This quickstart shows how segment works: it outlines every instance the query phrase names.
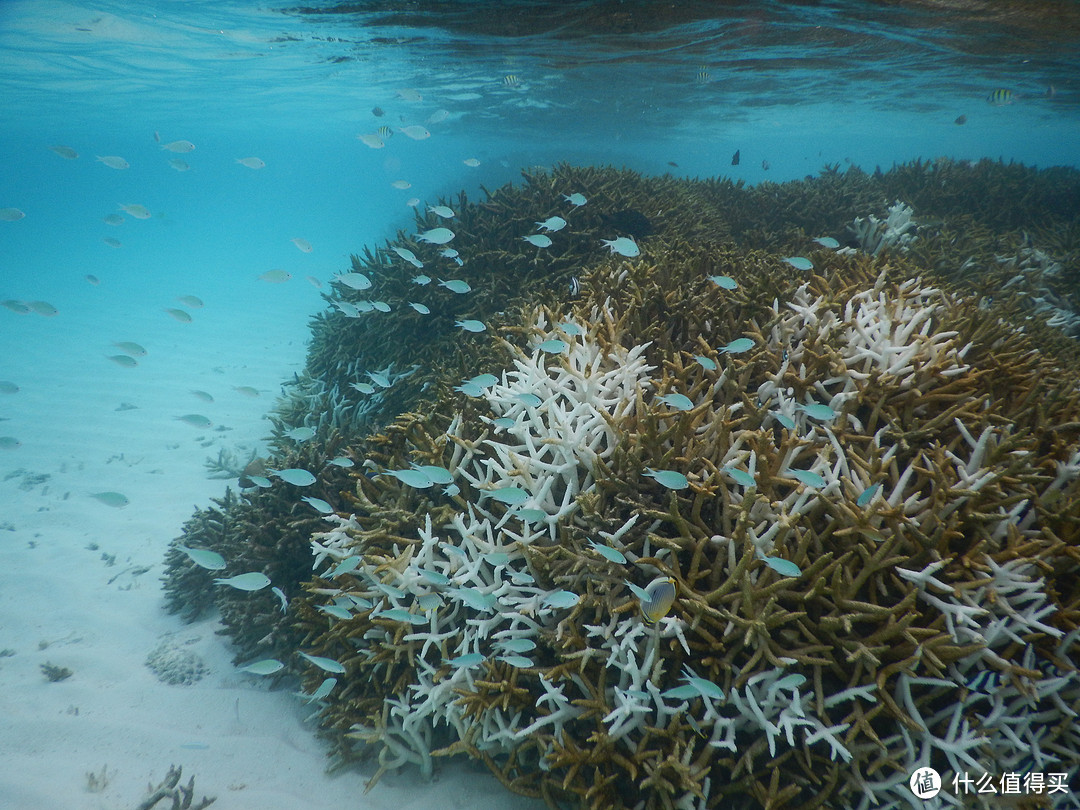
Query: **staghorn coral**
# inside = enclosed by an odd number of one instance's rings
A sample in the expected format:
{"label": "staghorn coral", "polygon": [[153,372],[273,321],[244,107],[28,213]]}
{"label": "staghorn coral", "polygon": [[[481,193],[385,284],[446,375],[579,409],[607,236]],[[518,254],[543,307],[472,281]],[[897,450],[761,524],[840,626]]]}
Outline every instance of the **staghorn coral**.
{"label": "staghorn coral", "polygon": [[[921,262],[929,249],[921,236],[907,255],[847,256],[817,250],[809,277],[781,261],[805,225],[750,217],[764,191],[563,167],[462,210],[487,258],[465,262],[489,331],[478,338],[432,329],[439,361],[421,364],[360,420],[325,426],[301,449],[279,439],[273,466],[312,469],[336,513],[312,516],[281,482],[226,509],[245,529],[207,537],[235,571],[262,569],[289,594],[287,614],[267,592],[225,596],[243,658],[272,649],[303,674],[310,699],[340,758],[376,751],[380,771],[412,763],[430,775],[439,757],[465,753],[482,761],[510,788],[560,806],[649,808],[906,806],[906,779],[915,764],[996,774],[1033,768],[1076,776],[1077,747],[1080,526],[1080,405],[1076,361],[1003,301],[989,303]],[[580,234],[566,251],[534,269],[518,248],[494,249],[523,221],[551,215],[557,189],[578,190],[652,213],[641,199],[648,188],[699,210],[667,209],[636,260],[605,256]],[[413,368],[420,333],[405,326],[383,352],[354,343],[375,321],[318,319],[309,372],[314,386],[341,392],[357,370]],[[646,625],[628,585],[644,586],[658,576],[674,579],[677,596],[668,615]],[[395,304],[408,294],[411,269],[379,261],[379,294]],[[826,173],[817,192],[861,197],[874,179]],[[543,272],[580,277],[581,297],[559,301]],[[276,427],[315,425],[295,399]],[[513,290],[496,271],[511,252],[521,282]],[[745,335],[753,346],[741,355],[715,349]],[[738,280],[737,290],[721,290],[706,278],[716,272]],[[480,371],[494,375],[476,390],[454,384]],[[347,472],[326,462],[343,452],[358,464]],[[707,207],[725,195],[740,202],[722,214]],[[177,556],[171,577],[191,576],[191,562]],[[715,219],[704,229],[685,221],[704,212]]]}

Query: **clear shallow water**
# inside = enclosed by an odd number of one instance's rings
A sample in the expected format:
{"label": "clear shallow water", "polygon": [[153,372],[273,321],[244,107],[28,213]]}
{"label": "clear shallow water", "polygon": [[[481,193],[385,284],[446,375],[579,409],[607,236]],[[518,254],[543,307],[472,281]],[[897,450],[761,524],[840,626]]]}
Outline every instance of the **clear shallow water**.
{"label": "clear shallow water", "polygon": [[[640,171],[732,176],[753,183],[803,177],[827,164],[883,166],[920,157],[1001,158],[1045,166],[1080,161],[1080,28],[1072,5],[1030,3],[1000,14],[988,3],[957,14],[944,5],[753,4],[710,17],[711,4],[449,4],[346,14],[314,14],[236,2],[66,3],[33,1],[0,4],[0,117],[0,208],[19,208],[26,218],[0,224],[0,299],[46,300],[60,311],[53,319],[0,310],[0,379],[18,382],[20,393],[0,399],[0,432],[23,442],[17,450],[0,452],[0,474],[15,468],[46,469],[58,459],[77,459],[90,430],[118,453],[137,454],[134,424],[157,431],[161,441],[190,443],[190,430],[172,417],[201,409],[251,440],[267,432],[261,417],[277,384],[303,365],[307,317],[324,306],[307,275],[323,282],[348,267],[348,255],[412,225],[410,197],[430,203],[464,188],[471,196],[517,178],[520,167],[561,161],[626,165]],[[433,134],[421,142],[393,133],[384,149],[370,149],[355,137],[383,126],[425,125]],[[151,351],[137,369],[121,369],[105,359],[119,340],[143,342]],[[163,313],[181,295],[198,295],[207,304],[184,326]],[[144,204],[152,217],[115,226],[102,222],[122,204]],[[189,398],[188,390],[206,388],[208,374],[221,379],[214,410]],[[162,151],[161,144],[180,138],[197,145],[189,155]],[[273,286],[257,279],[270,269],[287,269],[293,279]],[[87,491],[125,488],[119,476],[84,483]],[[1014,104],[991,106],[985,97],[999,87],[1013,92]],[[228,391],[249,384],[264,390],[263,400],[244,399]],[[180,461],[198,468],[208,451],[194,446]],[[121,155],[131,168],[115,171],[94,158]],[[168,525],[154,539],[162,552],[180,525]],[[47,149],[59,143],[76,149],[77,160],[66,160]],[[251,155],[267,164],[255,171],[235,162]],[[122,402],[136,402],[140,410],[115,415]],[[180,173],[167,163],[180,157],[191,169]],[[312,253],[298,251],[292,238],[310,241]]]}

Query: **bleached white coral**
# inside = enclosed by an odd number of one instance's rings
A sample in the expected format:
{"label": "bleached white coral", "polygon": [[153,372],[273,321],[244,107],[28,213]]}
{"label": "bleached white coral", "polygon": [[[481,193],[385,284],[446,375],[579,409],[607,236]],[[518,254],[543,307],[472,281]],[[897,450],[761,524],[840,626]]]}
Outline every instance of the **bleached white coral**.
{"label": "bleached white coral", "polygon": [[877,255],[884,247],[895,247],[906,253],[911,243],[918,238],[914,232],[918,226],[913,217],[914,212],[911,207],[898,200],[889,208],[887,217],[882,221],[872,214],[865,218],[858,217],[848,227],[849,232],[862,251],[871,255]]}

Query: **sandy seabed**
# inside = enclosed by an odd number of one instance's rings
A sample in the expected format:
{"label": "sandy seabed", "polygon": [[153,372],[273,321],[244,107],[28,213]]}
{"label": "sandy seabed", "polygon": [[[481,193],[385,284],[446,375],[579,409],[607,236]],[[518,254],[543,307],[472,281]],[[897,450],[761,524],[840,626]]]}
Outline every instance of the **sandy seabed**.
{"label": "sandy seabed", "polygon": [[[0,762],[0,808],[12,810],[134,809],[175,763],[195,779],[196,796],[216,796],[215,809],[294,810],[301,808],[538,808],[541,804],[508,794],[483,768],[464,760],[444,763],[433,782],[424,782],[413,769],[385,775],[368,794],[363,791],[376,766],[372,763],[326,775],[326,751],[308,707],[285,685],[271,692],[267,680],[237,671],[214,616],[189,625],[164,611],[160,578],[165,550],[195,508],[222,494],[228,482],[209,478],[204,462],[223,448],[246,457],[270,431],[266,418],[283,381],[303,367],[306,317],[259,306],[256,321],[234,311],[225,318],[208,303],[188,324],[178,324],[158,309],[125,319],[123,332],[61,313],[52,318],[0,311],[6,358],[0,376],[19,385],[18,393],[0,395],[0,435],[16,437],[22,446],[0,452]],[[146,664],[147,656],[163,642],[200,657],[208,672],[190,686],[164,683]],[[148,348],[136,368],[122,368],[105,357],[118,351],[110,341],[131,339]],[[196,429],[174,417],[201,412],[215,423],[211,429]],[[100,492],[121,492],[130,502],[119,509],[91,497]],[[53,683],[43,673],[42,665],[71,669],[71,676]],[[190,393],[194,388],[214,395],[214,403],[204,403]]]}

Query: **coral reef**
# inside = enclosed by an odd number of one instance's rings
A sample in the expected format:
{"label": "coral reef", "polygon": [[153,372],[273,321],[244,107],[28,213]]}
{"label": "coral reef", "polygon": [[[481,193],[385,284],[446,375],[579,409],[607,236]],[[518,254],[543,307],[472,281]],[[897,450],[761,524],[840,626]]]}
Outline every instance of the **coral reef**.
{"label": "coral reef", "polygon": [[191,777],[186,785],[180,783],[183,767],[172,765],[165,778],[156,787],[152,784],[148,786],[148,796],[137,806],[135,810],[150,810],[155,807],[163,800],[171,800],[171,807],[175,810],[204,810],[216,801],[216,797],[202,797],[199,801],[194,801],[194,777]]}
{"label": "coral reef", "polygon": [[[981,218],[983,231],[1069,224],[1078,209],[1035,209],[1006,223],[978,203],[964,215],[955,184],[980,201],[1010,183],[1032,201],[1069,199],[1080,181],[1002,165],[907,165],[880,176],[830,170],[804,183],[744,189],[725,180],[687,181],[565,166],[489,194],[486,203],[455,202],[460,268],[408,235],[352,264],[371,289],[335,283],[327,312],[315,317],[308,368],[278,405],[266,484],[196,513],[168,557],[169,608],[195,616],[215,602],[242,661],[274,655],[299,675],[339,762],[374,752],[378,771],[413,765],[429,777],[443,755],[480,759],[508,788],[564,808],[905,807],[910,772],[929,763],[945,774],[1054,773],[1069,782],[1080,769],[1080,536],[1080,369],[1074,344],[1032,304],[1034,287],[1001,283],[1019,270],[997,259],[1000,249],[1025,247],[1022,232],[953,242],[949,217]],[[909,199],[920,218],[898,204],[859,253],[811,248],[810,240],[880,208],[882,199]],[[652,227],[632,259],[603,250],[611,214],[639,211]],[[418,284],[396,247],[469,284],[468,295]],[[553,215],[570,222],[543,250],[519,238]],[[266,574],[273,586],[249,591],[209,584],[247,571]],[[225,570],[202,569],[181,546],[222,554]],[[484,332],[455,329],[459,318],[481,319]],[[809,273],[784,260],[801,251],[812,261]],[[572,192],[588,200],[571,211]]]}
{"label": "coral reef", "polygon": [[189,648],[191,644],[196,643],[198,638],[180,640],[170,637],[165,639],[148,654],[145,664],[162,682],[172,685],[190,685],[200,680],[208,673],[209,669],[199,655]]}

